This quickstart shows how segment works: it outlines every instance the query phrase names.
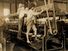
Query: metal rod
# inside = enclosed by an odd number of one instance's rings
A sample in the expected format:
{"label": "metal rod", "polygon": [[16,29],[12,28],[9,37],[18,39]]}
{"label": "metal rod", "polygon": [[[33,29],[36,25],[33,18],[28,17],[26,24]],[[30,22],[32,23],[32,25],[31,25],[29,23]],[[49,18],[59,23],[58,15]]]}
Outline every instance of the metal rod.
{"label": "metal rod", "polygon": [[47,51],[47,47],[45,39],[46,34],[47,36],[46,31],[46,22],[44,25],[44,35],[42,39],[42,51]]}
{"label": "metal rod", "polygon": [[47,9],[46,8],[47,18],[49,27],[49,31],[52,35],[52,30],[49,18],[48,8],[46,2],[46,0],[44,0],[45,5]]}
{"label": "metal rod", "polygon": [[47,33],[46,22],[44,25],[44,51],[47,51],[47,40],[48,34]]}
{"label": "metal rod", "polygon": [[42,51],[46,51],[44,49],[44,38],[42,38]]}
{"label": "metal rod", "polygon": [[[54,0],[53,1],[53,26],[54,30],[59,31],[57,29],[57,25],[56,18],[54,17],[56,17],[55,13],[55,9],[54,4],[55,6],[54,1]],[[56,33],[57,33],[57,32],[56,31]]]}
{"label": "metal rod", "polygon": [[66,44],[65,41],[66,43],[65,39],[66,41],[65,35],[65,31],[62,25],[62,29],[63,39],[63,45],[62,43],[63,47],[63,51],[66,51]]}

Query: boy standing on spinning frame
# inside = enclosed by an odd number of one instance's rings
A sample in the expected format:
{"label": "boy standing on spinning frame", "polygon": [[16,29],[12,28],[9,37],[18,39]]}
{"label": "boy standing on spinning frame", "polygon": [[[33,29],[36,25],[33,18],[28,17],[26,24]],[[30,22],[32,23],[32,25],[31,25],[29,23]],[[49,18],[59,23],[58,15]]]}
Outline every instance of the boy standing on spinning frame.
{"label": "boy standing on spinning frame", "polygon": [[34,33],[33,37],[34,36],[37,40],[36,34],[37,36],[37,31],[34,21],[35,19],[35,15],[41,14],[43,11],[43,10],[40,12],[36,12],[32,9],[34,9],[33,5],[31,5],[27,13],[26,23],[27,27],[27,34],[26,32],[27,43],[30,43],[29,38],[29,34],[31,27],[33,29]]}

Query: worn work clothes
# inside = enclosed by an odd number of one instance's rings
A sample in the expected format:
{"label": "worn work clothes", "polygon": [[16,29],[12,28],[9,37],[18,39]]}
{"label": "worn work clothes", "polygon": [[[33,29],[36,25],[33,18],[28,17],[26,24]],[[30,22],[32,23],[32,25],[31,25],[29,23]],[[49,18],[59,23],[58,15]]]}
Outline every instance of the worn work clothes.
{"label": "worn work clothes", "polygon": [[22,27],[22,24],[23,18],[26,12],[25,11],[24,7],[20,8],[19,7],[17,14],[19,15],[18,26],[18,33],[17,37],[21,37],[22,28],[21,30]]}
{"label": "worn work clothes", "polygon": [[[37,31],[37,30],[34,23],[35,17],[34,15],[37,15],[41,13],[39,12],[34,12],[33,10],[29,10],[27,13],[26,23],[27,27],[27,32],[29,32],[31,28],[35,31],[33,32]],[[36,34],[35,32],[34,34]]]}
{"label": "worn work clothes", "polygon": [[27,27],[27,32],[26,35],[28,44],[30,41],[29,40],[29,36],[28,35],[30,31],[31,27],[33,29],[34,33],[35,36],[37,34],[37,30],[35,24],[34,23],[35,15],[41,14],[41,12],[34,12],[33,10],[29,10],[27,13],[26,23]]}
{"label": "worn work clothes", "polygon": [[21,30],[22,26],[22,19],[18,19],[18,35],[20,38],[22,30],[22,28]]}
{"label": "worn work clothes", "polygon": [[26,21],[27,21],[26,25],[30,23],[31,21],[35,19],[35,15],[41,14],[41,12],[34,12],[33,10],[29,10],[27,13],[27,16]]}

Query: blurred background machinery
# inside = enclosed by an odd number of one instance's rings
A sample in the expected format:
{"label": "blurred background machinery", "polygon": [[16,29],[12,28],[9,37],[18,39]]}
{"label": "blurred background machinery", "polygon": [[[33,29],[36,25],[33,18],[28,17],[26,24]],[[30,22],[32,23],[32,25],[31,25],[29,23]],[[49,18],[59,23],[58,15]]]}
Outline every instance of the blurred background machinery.
{"label": "blurred background machinery", "polygon": [[[67,50],[68,46],[68,34],[67,36],[68,30],[68,1],[66,0],[10,0],[12,1],[8,0],[0,0],[0,17],[1,15],[0,20],[0,27],[1,29],[0,34],[1,38],[0,36],[0,42],[2,45],[2,51],[56,51],[54,50],[58,51],[63,50],[63,51]],[[6,16],[9,15],[9,14],[17,12],[18,4],[21,3],[25,4],[25,7],[29,7],[29,5],[33,4],[31,3],[36,4],[35,10],[39,11],[39,8],[46,9],[46,8],[49,10],[45,10],[42,14],[36,16],[37,22],[36,21],[36,26],[38,30],[37,31],[37,36],[41,35],[40,36],[39,38],[38,36],[38,40],[35,40],[32,36],[33,30],[30,31],[30,41],[32,41],[32,44],[28,44],[26,41],[26,35],[25,37],[26,30],[26,26],[24,23],[22,26],[22,37],[21,35],[22,39],[21,40],[17,39],[18,27],[18,16],[9,16],[11,17]],[[49,29],[51,29],[52,33],[52,34],[49,33]],[[46,3],[48,7],[44,7],[46,6]],[[8,21],[6,22],[5,20],[7,19]],[[53,31],[56,30],[57,30],[57,32]],[[8,17],[8,19],[6,18]],[[48,5],[49,4],[51,5]],[[51,9],[48,9],[49,8]],[[26,15],[25,16],[26,18]],[[24,19],[25,21],[25,18]]]}

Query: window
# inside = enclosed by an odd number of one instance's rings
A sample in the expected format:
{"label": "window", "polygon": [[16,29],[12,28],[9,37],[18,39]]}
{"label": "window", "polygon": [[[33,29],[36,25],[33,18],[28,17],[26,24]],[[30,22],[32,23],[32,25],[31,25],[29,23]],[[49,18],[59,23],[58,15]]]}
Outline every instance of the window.
{"label": "window", "polygon": [[4,8],[4,16],[6,16],[10,14],[10,9],[6,8]]}

